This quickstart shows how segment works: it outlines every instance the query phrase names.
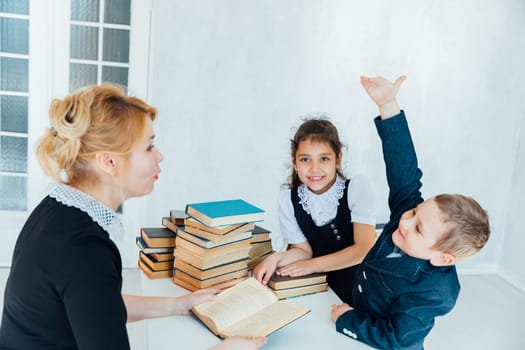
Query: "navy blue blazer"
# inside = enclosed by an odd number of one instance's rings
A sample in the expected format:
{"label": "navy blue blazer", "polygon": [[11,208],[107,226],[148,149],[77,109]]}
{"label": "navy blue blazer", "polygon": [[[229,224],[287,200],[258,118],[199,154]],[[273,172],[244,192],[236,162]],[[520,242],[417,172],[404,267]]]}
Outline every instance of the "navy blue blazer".
{"label": "navy blue blazer", "polygon": [[354,309],[343,314],[336,320],[336,330],[350,337],[380,349],[423,349],[423,341],[433,326],[435,317],[448,313],[454,306],[458,296],[460,287],[455,266],[437,267],[431,265],[428,261],[404,255],[394,258],[386,258],[394,249],[392,234],[398,227],[401,215],[406,211],[414,208],[423,201],[420,191],[422,173],[418,167],[415,151],[404,112],[387,120],[375,119],[376,128],[381,139],[388,183],[390,191],[388,200],[391,214],[390,219],[379,238],[358,268],[352,289],[354,304]]}

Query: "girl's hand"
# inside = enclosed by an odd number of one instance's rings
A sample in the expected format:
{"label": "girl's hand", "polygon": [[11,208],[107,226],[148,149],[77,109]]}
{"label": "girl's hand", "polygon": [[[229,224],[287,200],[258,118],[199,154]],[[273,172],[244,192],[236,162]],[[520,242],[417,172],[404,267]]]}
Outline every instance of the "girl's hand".
{"label": "girl's hand", "polygon": [[396,98],[396,96],[402,83],[406,80],[406,76],[399,76],[394,83],[393,83],[382,77],[371,78],[365,76],[361,76],[361,84],[372,100],[376,103],[380,110],[383,119],[390,117],[399,113],[399,107]]}
{"label": "girl's hand", "polygon": [[282,267],[278,269],[276,273],[283,276],[289,276],[294,277],[307,275],[316,272],[314,268],[314,264],[312,260],[308,259],[309,260],[304,260],[298,261]]}
{"label": "girl's hand", "polygon": [[263,346],[266,342],[266,337],[255,337],[239,336],[235,336],[227,339],[209,350],[256,350]]}
{"label": "girl's hand", "polygon": [[331,313],[331,317],[334,322],[344,313],[350,310],[353,310],[353,308],[347,304],[346,303],[338,305],[334,304],[333,303]]}
{"label": "girl's hand", "polygon": [[256,266],[253,271],[253,277],[264,285],[266,285],[270,278],[276,270],[277,264],[276,254],[274,253],[269,256]]}
{"label": "girl's hand", "polygon": [[216,289],[202,289],[186,295],[181,297],[175,298],[175,310],[174,314],[183,315],[187,315],[191,314],[191,309],[195,306],[203,302],[208,301],[215,300],[216,296],[221,290]]}

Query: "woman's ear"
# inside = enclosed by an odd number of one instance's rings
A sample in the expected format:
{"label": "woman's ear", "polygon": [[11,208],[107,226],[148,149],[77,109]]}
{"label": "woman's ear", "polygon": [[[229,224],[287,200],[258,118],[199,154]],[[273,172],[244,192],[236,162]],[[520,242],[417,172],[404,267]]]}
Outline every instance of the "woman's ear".
{"label": "woman's ear", "polygon": [[113,176],[117,174],[117,164],[118,166],[117,158],[116,156],[105,152],[97,152],[95,156],[95,161],[99,169],[103,171],[105,173]]}

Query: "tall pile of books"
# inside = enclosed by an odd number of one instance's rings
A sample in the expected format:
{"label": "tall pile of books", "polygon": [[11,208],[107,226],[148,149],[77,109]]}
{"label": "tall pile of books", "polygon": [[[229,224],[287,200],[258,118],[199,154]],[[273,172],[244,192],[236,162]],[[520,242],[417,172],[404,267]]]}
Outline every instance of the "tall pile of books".
{"label": "tall pile of books", "polygon": [[174,271],[173,282],[191,291],[204,288],[227,288],[242,281],[248,277],[248,264],[250,260],[252,233],[255,227],[255,222],[263,220],[264,216],[263,210],[241,199],[187,204],[186,209],[187,218],[184,227],[179,227],[176,240]]}
{"label": "tall pile of books", "polygon": [[136,242],[140,249],[139,255],[138,266],[148,278],[152,279],[163,278],[170,278],[173,276],[174,260],[173,253],[176,242],[176,237],[178,226],[184,224],[185,215],[183,210],[170,210],[170,217],[164,217],[162,220],[163,227],[147,227],[141,228],[140,236],[136,238]]}

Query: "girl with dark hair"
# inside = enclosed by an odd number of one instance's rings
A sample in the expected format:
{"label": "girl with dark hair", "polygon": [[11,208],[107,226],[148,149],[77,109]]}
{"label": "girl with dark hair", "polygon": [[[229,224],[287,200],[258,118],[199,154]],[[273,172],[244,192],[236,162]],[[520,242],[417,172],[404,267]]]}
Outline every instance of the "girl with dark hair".
{"label": "girl with dark hair", "polygon": [[361,175],[347,180],[341,171],[342,145],[336,127],[327,119],[317,118],[304,121],[291,141],[291,157],[293,169],[288,182],[288,189],[281,192],[279,199],[279,217],[282,234],[288,249],[283,252],[276,252],[269,256],[254,269],[254,277],[266,284],[274,272],[284,276],[300,276],[318,272],[328,272],[328,284],[343,301],[350,302],[355,266],[360,263],[375,241],[375,210],[372,190],[368,181]]}

